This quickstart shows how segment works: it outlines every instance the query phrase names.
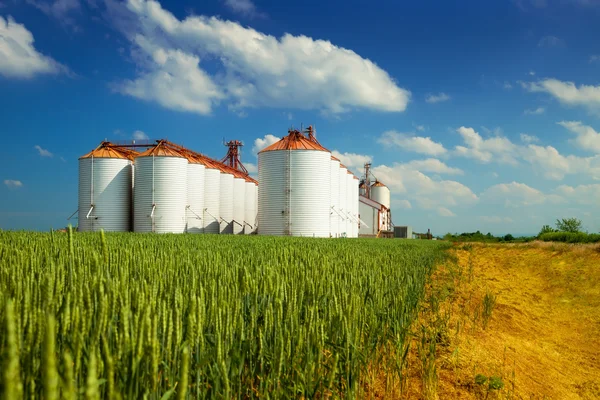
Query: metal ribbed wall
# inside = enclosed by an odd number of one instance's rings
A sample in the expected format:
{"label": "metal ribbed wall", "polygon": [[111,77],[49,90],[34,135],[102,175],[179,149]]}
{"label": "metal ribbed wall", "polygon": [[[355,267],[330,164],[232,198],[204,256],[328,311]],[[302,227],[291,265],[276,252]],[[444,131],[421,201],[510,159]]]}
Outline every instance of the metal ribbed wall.
{"label": "metal ribbed wall", "polygon": [[132,163],[129,159],[111,158],[81,158],[79,162],[79,194],[78,231],[98,231],[102,229],[106,231],[118,231],[125,232],[131,229],[132,168]]}
{"label": "metal ribbed wall", "polygon": [[358,192],[359,180],[356,178],[354,178],[353,187],[354,187],[353,192],[353,215],[354,219],[353,232],[353,237],[358,238],[359,222],[358,210],[359,204],[359,190]]}
{"label": "metal ribbed wall", "polygon": [[246,184],[246,180],[242,178],[235,177],[233,183],[233,219],[232,228],[234,234],[242,234],[244,227],[245,208]]}
{"label": "metal ribbed wall", "polygon": [[347,205],[345,214],[347,218],[347,237],[353,237],[353,227],[354,221],[352,217],[354,207],[353,204],[353,197],[354,187],[353,185],[354,181],[352,173],[347,173],[346,180],[347,180],[346,193]]}
{"label": "metal ribbed wall", "polygon": [[135,159],[136,177],[134,192],[134,232],[184,233],[186,225],[187,181],[187,174],[188,162],[186,158],[167,156],[140,156]]}
{"label": "metal ribbed wall", "polygon": [[204,223],[204,233],[218,234],[220,231],[219,214],[220,216],[220,180],[221,172],[219,169],[209,168],[205,168],[204,189],[204,211],[203,215]]}
{"label": "metal ribbed wall", "polygon": [[380,183],[376,183],[371,186],[371,199],[383,205],[387,208],[390,208],[390,190],[384,185]]}
{"label": "metal ribbed wall", "polygon": [[339,160],[331,159],[330,164],[330,178],[331,198],[330,221],[330,235],[334,238],[339,236],[339,227],[340,223],[339,208],[340,197],[339,184],[340,162]]}
{"label": "metal ribbed wall", "polygon": [[257,210],[256,209],[256,193],[257,187],[254,182],[246,181],[245,184],[245,200],[244,205],[245,209],[244,216],[244,230],[243,230],[245,234],[250,234],[255,231]]}
{"label": "metal ribbed wall", "polygon": [[342,236],[347,235],[347,222],[346,213],[347,205],[349,202],[347,198],[347,170],[345,167],[341,167],[339,173],[339,191],[340,195],[339,204],[339,211],[340,215],[339,224],[339,235]]}
{"label": "metal ribbed wall", "polygon": [[187,192],[188,200],[186,213],[187,219],[187,233],[203,233],[204,229],[203,215],[204,205],[204,194],[205,184],[204,180],[205,174],[205,166],[198,163],[190,162],[188,165],[187,188]]}
{"label": "metal ribbed wall", "polygon": [[234,175],[227,173],[221,173],[220,182],[220,196],[219,194],[220,202],[220,234],[233,234],[233,187]]}
{"label": "metal ribbed wall", "polygon": [[330,168],[331,152],[316,150],[278,150],[259,153],[259,219],[258,224],[259,234],[322,237],[329,237],[330,184]]}

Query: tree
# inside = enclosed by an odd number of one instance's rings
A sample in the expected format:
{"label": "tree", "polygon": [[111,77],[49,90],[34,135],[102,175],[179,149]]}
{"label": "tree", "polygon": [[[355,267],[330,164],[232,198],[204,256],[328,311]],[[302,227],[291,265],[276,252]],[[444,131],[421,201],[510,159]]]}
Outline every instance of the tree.
{"label": "tree", "polygon": [[576,218],[564,218],[562,219],[557,219],[556,226],[558,231],[569,232],[580,232],[582,228],[582,221]]}
{"label": "tree", "polygon": [[538,237],[544,234],[549,233],[555,232],[554,228],[548,225],[544,225],[541,229],[538,235]]}
{"label": "tree", "polygon": [[510,234],[508,234],[504,236],[504,241],[513,241],[514,239],[514,237]]}

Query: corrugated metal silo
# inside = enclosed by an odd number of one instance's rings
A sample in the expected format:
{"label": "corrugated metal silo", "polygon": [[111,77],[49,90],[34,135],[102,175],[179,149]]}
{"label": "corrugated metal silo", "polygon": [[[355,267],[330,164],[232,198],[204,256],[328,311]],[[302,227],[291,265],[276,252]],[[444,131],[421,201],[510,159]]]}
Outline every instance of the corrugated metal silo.
{"label": "corrugated metal silo", "polygon": [[346,190],[347,204],[345,215],[347,216],[347,237],[353,237],[353,224],[354,226],[353,211],[354,207],[353,202],[354,196],[354,192],[357,188],[354,187],[354,177],[352,172],[348,171],[346,178],[347,182]]}
{"label": "corrugated metal silo", "polygon": [[257,208],[256,201],[256,195],[257,187],[256,183],[252,180],[247,180],[245,183],[245,198],[244,229],[244,234],[250,234],[255,231],[256,223]]}
{"label": "corrugated metal silo", "polygon": [[132,159],[137,153],[113,146],[110,142],[104,142],[97,148],[79,159],[78,231],[98,231],[102,229],[106,231],[116,231],[125,232],[131,230],[132,169]]}
{"label": "corrugated metal silo", "polygon": [[366,196],[366,185],[364,182],[360,184],[359,189],[359,194],[363,196]]}
{"label": "corrugated metal silo", "polygon": [[290,130],[289,135],[258,153],[259,184],[258,189],[258,234],[325,237],[329,237],[330,233],[329,223],[331,202],[330,195],[330,169],[331,153],[326,149],[314,141],[310,140],[297,130]]}
{"label": "corrugated metal silo", "polygon": [[163,142],[159,142],[156,146],[147,150],[136,157],[135,162],[136,179],[134,190],[134,232],[175,233],[184,233],[186,226],[187,183],[188,159],[181,153],[166,146]]}
{"label": "corrugated metal silo", "polygon": [[220,230],[220,222],[219,218],[220,214],[220,183],[221,171],[214,163],[205,161],[204,194],[204,204],[203,221],[204,233],[219,234]]}
{"label": "corrugated metal silo", "polygon": [[204,194],[205,184],[204,180],[205,176],[205,165],[197,158],[193,157],[189,157],[188,161],[187,190],[188,201],[186,213],[187,221],[187,233],[203,233],[204,229],[203,213],[204,207]]}
{"label": "corrugated metal silo", "polygon": [[390,191],[388,187],[379,181],[375,181],[371,186],[371,198],[384,206],[389,209],[390,207]]}
{"label": "corrugated metal silo", "polygon": [[338,234],[341,236],[348,236],[347,229],[347,213],[346,215],[347,206],[349,202],[347,196],[347,168],[340,163],[339,180],[339,210],[340,215],[339,224],[339,230]]}
{"label": "corrugated metal silo", "polygon": [[339,184],[340,164],[340,160],[331,156],[330,167],[331,208],[330,211],[330,235],[335,238],[339,236],[340,214],[339,206],[340,198]]}
{"label": "corrugated metal silo", "polygon": [[245,208],[246,186],[246,182],[245,178],[238,174],[238,175],[234,177],[233,186],[233,221],[232,226],[234,234],[242,234],[244,229]]}
{"label": "corrugated metal silo", "polygon": [[219,197],[220,217],[220,229],[219,233],[224,234],[233,234],[233,223],[234,205],[233,201],[234,181],[234,177],[231,173],[225,172],[222,169],[220,179],[220,193]]}
{"label": "corrugated metal silo", "polygon": [[359,184],[359,180],[355,175],[354,179],[354,183],[353,185],[355,189],[353,191],[354,195],[353,202],[353,209],[354,223],[355,221],[353,232],[353,237],[357,238],[358,236],[359,224],[359,192],[358,188]]}

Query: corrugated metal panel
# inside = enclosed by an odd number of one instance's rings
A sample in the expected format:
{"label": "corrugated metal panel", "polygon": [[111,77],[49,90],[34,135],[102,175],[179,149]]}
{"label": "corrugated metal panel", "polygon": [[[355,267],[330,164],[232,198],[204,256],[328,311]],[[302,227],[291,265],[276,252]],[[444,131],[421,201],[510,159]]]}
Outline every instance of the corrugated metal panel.
{"label": "corrugated metal panel", "polygon": [[131,230],[132,169],[132,162],[127,158],[94,158],[83,158],[79,159],[79,198],[78,231],[97,231],[101,229],[108,231],[118,231],[125,232]]}
{"label": "corrugated metal panel", "polygon": [[347,224],[347,237],[353,237],[353,228],[354,222],[353,215],[354,207],[353,203],[354,191],[354,179],[353,175],[349,172],[346,177],[347,183],[346,190],[347,204],[346,208]]}
{"label": "corrugated metal panel", "polygon": [[339,191],[340,195],[339,204],[339,211],[341,215],[339,221],[339,230],[338,234],[342,236],[347,236],[347,221],[346,212],[349,202],[347,198],[347,189],[348,183],[347,176],[348,176],[346,167],[340,167],[339,176]]}
{"label": "corrugated metal panel", "polygon": [[220,217],[220,181],[221,173],[219,169],[211,168],[205,168],[204,189],[204,211],[203,215],[204,229],[204,233],[218,234],[220,231],[219,215]]}
{"label": "corrugated metal panel", "polygon": [[353,177],[353,199],[352,197],[353,204],[352,210],[353,214],[353,228],[352,232],[354,238],[358,237],[359,216],[358,213],[358,201],[359,191],[358,187],[359,185],[359,181],[357,177]]}
{"label": "corrugated metal panel", "polygon": [[220,193],[219,198],[220,206],[220,234],[233,234],[233,187],[234,175],[227,173],[221,173],[220,182]]}
{"label": "corrugated metal panel", "polygon": [[330,231],[331,237],[339,237],[340,219],[339,211],[340,205],[340,193],[339,188],[340,180],[339,182],[340,168],[340,161],[332,156],[330,163],[330,181],[331,199],[330,222]]}
{"label": "corrugated metal panel", "polygon": [[329,223],[330,197],[330,167],[331,153],[324,151],[302,150],[259,152],[259,180],[258,192],[259,198],[258,207],[259,213],[258,230],[259,234],[328,237],[330,233]]}
{"label": "corrugated metal panel", "polygon": [[187,188],[187,192],[188,200],[186,213],[187,219],[187,233],[203,233],[204,229],[203,213],[204,207],[204,194],[205,184],[204,180],[205,174],[205,167],[203,164],[190,162],[188,165]]}
{"label": "corrugated metal panel", "polygon": [[235,177],[233,184],[233,234],[242,234],[244,227],[245,208],[246,186],[246,179]]}
{"label": "corrugated metal panel", "polygon": [[257,186],[254,182],[248,180],[245,184],[245,198],[244,229],[244,234],[250,234],[255,231],[257,212],[256,196]]}
{"label": "corrugated metal panel", "polygon": [[371,186],[371,198],[384,206],[389,209],[390,207],[390,191],[388,187],[384,185],[379,182],[377,182]]}
{"label": "corrugated metal panel", "polygon": [[188,163],[187,158],[166,156],[140,156],[135,159],[136,179],[134,190],[134,232],[181,233],[185,232],[186,222],[187,184],[187,173]]}

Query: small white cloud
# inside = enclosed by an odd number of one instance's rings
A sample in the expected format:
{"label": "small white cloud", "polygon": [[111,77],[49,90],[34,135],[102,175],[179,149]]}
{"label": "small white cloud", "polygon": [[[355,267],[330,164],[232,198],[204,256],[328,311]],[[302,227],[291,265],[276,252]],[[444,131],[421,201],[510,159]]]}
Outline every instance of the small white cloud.
{"label": "small white cloud", "polygon": [[524,112],[525,115],[540,115],[544,113],[545,112],[545,108],[543,107],[539,107],[535,109],[526,109]]}
{"label": "small white cloud", "polygon": [[76,26],[75,21],[70,15],[70,14],[81,10],[80,0],[56,0],[52,1],[40,0],[26,0],[27,3],[35,7],[48,16],[54,18],[61,23],[67,25],[71,25],[76,32],[80,30],[80,27]]}
{"label": "small white cloud", "polygon": [[4,180],[4,183],[7,187],[12,188],[19,188],[23,186],[22,182],[19,180],[12,180],[6,179],[8,180]]}
{"label": "small white cloud", "polygon": [[351,170],[355,173],[358,171],[363,169],[365,163],[368,163],[372,162],[372,157],[368,155],[363,155],[354,153],[350,153],[346,152],[342,153],[336,150],[332,150],[332,155],[340,160],[341,164],[344,164],[347,168]]}
{"label": "small white cloud", "polygon": [[60,159],[62,162],[67,162],[65,158],[61,156]]}
{"label": "small white cloud", "polygon": [[525,184],[513,181],[507,184],[499,184],[491,186],[482,193],[480,197],[488,203],[493,204],[504,204],[506,208],[514,207],[531,206],[543,204],[547,202],[556,204],[564,201],[560,196],[554,195],[547,195],[540,191]]}
{"label": "small white cloud", "polygon": [[498,178],[499,176],[500,175],[496,172],[492,172],[491,175],[493,178]]}
{"label": "small white cloud", "polygon": [[574,141],[579,148],[599,154],[600,154],[600,133],[595,131],[592,127],[584,125],[579,121],[564,121],[557,123],[566,128],[572,133],[576,135]]}
{"label": "small white cloud", "polygon": [[263,149],[279,141],[281,139],[280,138],[271,134],[266,134],[263,138],[259,138],[255,139],[252,151],[255,155]]}
{"label": "small white cloud", "polygon": [[445,93],[442,92],[438,94],[429,94],[427,95],[425,100],[426,102],[431,104],[436,103],[447,101],[451,99],[451,97]]}
{"label": "small white cloud", "polygon": [[421,154],[425,154],[433,156],[438,156],[446,153],[447,151],[442,144],[434,141],[429,137],[424,137],[416,136],[413,134],[406,134],[393,131],[385,131],[377,141],[386,146],[395,146],[407,151],[415,152]]}
{"label": "small white cloud", "polygon": [[244,16],[251,18],[265,17],[265,13],[258,12],[256,5],[250,0],[224,0],[225,5],[235,13]]}
{"label": "small white cloud", "polygon": [[531,76],[535,76],[536,75],[535,71],[531,70],[530,72],[529,70],[529,75]]}
{"label": "small white cloud", "polygon": [[136,130],[133,134],[132,136],[134,140],[148,140],[149,138],[144,132],[140,130]]}
{"label": "small white cloud", "polygon": [[291,120],[289,121],[293,120],[293,114],[290,112],[286,112],[288,113],[284,113],[284,116],[286,116],[288,120]]}
{"label": "small white cloud", "polygon": [[551,36],[548,36],[542,37],[538,43],[538,47],[561,47],[565,46],[565,41],[555,36],[549,35]]}
{"label": "small white cloud", "polygon": [[582,106],[596,112],[600,112],[600,86],[586,85],[581,85],[578,87],[572,82],[565,82],[555,79],[544,79],[544,80],[529,83],[525,82],[520,82],[523,87],[530,92],[541,92],[549,94],[565,105],[576,106]]}
{"label": "small white cloud", "polygon": [[503,89],[508,90],[512,89],[513,87],[511,83],[507,81],[504,81],[503,85]]}
{"label": "small white cloud", "polygon": [[508,138],[498,136],[487,139],[482,138],[481,135],[472,128],[462,126],[456,130],[461,135],[466,146],[456,146],[454,152],[456,155],[477,160],[482,163],[489,163],[493,161],[511,165],[519,164],[515,156],[517,148]]}
{"label": "small white cloud", "polygon": [[38,145],[35,145],[34,148],[35,149],[37,150],[40,156],[45,157],[53,157],[53,154],[49,151],[45,149]]}
{"label": "small white cloud", "polygon": [[415,125],[415,129],[418,131],[422,132],[426,130],[426,127],[423,125]]}
{"label": "small white cloud", "polygon": [[566,198],[575,203],[583,205],[597,205],[600,201],[600,184],[590,184],[586,185],[581,185],[573,187],[572,186],[564,185],[559,186],[555,191],[561,196]]}
{"label": "small white cloud", "polygon": [[456,216],[453,212],[448,209],[444,207],[439,207],[437,210],[439,215],[443,217],[454,217]]}
{"label": "small white cloud", "polygon": [[24,25],[16,23],[10,16],[6,20],[0,15],[0,75],[10,78],[16,78],[27,79],[39,74],[58,74],[62,72],[68,72],[68,69],[51,58],[40,53],[33,47],[34,39],[32,33],[26,29]]}
{"label": "small white cloud", "polygon": [[520,133],[520,138],[522,142],[527,144],[532,143],[536,143],[540,141],[538,137],[533,135],[529,135],[524,133]]}
{"label": "small white cloud", "polygon": [[464,173],[461,169],[452,167],[450,167],[443,162],[437,159],[431,158],[423,160],[413,160],[407,163],[402,164],[408,168],[423,172],[431,172],[440,174],[457,175],[463,175]]}

